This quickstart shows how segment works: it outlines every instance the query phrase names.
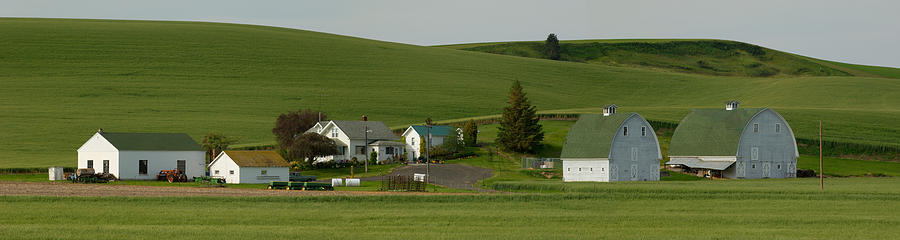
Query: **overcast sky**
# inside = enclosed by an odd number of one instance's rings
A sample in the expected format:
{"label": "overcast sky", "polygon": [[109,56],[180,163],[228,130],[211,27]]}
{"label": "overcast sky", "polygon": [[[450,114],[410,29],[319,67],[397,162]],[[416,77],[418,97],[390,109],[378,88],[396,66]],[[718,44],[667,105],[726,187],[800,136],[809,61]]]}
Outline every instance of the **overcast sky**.
{"label": "overcast sky", "polygon": [[419,0],[397,1],[345,1],[327,0],[305,1],[239,1],[217,0],[191,1],[150,0],[142,1],[112,0],[34,0],[16,1],[0,0],[0,17],[36,17],[207,21],[270,25],[332,33],[395,42],[424,45],[523,40],[543,40],[549,32],[557,33],[561,40],[625,38],[710,38],[736,40],[817,58],[860,64],[900,67],[900,1],[832,0],[806,1],[768,0],[745,1],[707,0],[592,1],[458,0],[431,1]]}

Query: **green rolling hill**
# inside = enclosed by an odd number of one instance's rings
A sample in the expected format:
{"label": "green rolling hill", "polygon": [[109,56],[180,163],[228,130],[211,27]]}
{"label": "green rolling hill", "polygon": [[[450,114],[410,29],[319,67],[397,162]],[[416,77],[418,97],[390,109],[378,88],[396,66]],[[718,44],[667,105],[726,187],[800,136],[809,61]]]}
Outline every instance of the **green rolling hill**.
{"label": "green rolling hill", "polygon": [[435,119],[451,119],[498,114],[504,105],[511,81],[520,80],[533,103],[541,110],[565,112],[595,112],[605,103],[616,103],[625,111],[636,111],[650,119],[677,122],[693,107],[720,107],[726,99],[740,99],[747,107],[773,107],[789,120],[798,137],[814,138],[817,119],[825,120],[827,140],[882,145],[899,146],[900,80],[887,78],[897,70],[836,63],[830,64],[872,74],[864,77],[810,60],[811,65],[824,66],[829,76],[775,74],[769,77],[724,76],[686,73],[665,69],[558,61],[466,51],[444,47],[423,47],[284,28],[220,23],[0,18],[0,123],[0,168],[75,165],[77,147],[99,128],[112,132],[187,132],[197,139],[210,130],[238,137],[245,144],[273,141],[271,129],[278,114],[303,108],[321,109],[334,119],[358,119],[363,114],[394,127],[420,121],[430,116]]}

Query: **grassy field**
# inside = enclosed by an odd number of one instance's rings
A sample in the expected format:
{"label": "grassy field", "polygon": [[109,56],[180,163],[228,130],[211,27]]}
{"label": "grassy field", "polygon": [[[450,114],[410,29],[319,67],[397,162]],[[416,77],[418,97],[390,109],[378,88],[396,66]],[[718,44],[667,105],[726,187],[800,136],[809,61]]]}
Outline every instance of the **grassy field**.
{"label": "grassy field", "polygon": [[403,239],[416,238],[457,239],[461,238],[480,239],[592,239],[615,238],[638,239],[822,239],[885,239],[900,233],[896,227],[900,220],[900,194],[897,179],[880,179],[829,179],[826,191],[818,191],[815,179],[739,181],[737,185],[716,181],[604,184],[583,187],[587,193],[470,195],[464,196],[419,196],[263,197],[259,198],[197,197],[126,198],[118,197],[90,198],[68,197],[0,197],[0,235],[24,239],[65,237],[79,239],[98,235],[116,239],[135,239],[150,236],[171,239],[205,239],[211,236],[222,239],[268,238],[334,238]]}
{"label": "grassy field", "polygon": [[[564,41],[560,43],[560,60],[565,61],[617,66],[650,68],[658,70],[725,76],[767,77],[780,75],[787,76],[851,76],[852,74],[830,66],[817,63],[795,55],[740,42],[720,40],[662,39],[651,40],[592,40]],[[543,42],[510,42],[506,43],[459,45],[446,46],[455,49],[534,58],[546,58]]]}
{"label": "grassy field", "polygon": [[781,77],[759,78],[729,77],[676,73],[666,71],[533,59],[444,48],[407,45],[290,29],[218,23],[0,18],[0,99],[4,104],[0,105],[0,168],[22,167],[75,166],[76,149],[100,127],[109,132],[186,132],[196,139],[210,131],[239,138],[242,145],[273,141],[274,120],[280,113],[305,108],[324,110],[333,119],[359,119],[361,115],[396,126],[422,121],[427,117],[440,120],[499,114],[506,101],[506,93],[512,81],[519,79],[533,104],[543,111],[596,112],[602,104],[617,103],[625,111],[637,111],[648,118],[677,122],[693,107],[720,107],[725,100],[738,99],[748,107],[773,107],[787,118],[798,137],[813,138],[816,119],[826,121],[826,140],[900,146],[900,94],[900,80],[871,77]]}

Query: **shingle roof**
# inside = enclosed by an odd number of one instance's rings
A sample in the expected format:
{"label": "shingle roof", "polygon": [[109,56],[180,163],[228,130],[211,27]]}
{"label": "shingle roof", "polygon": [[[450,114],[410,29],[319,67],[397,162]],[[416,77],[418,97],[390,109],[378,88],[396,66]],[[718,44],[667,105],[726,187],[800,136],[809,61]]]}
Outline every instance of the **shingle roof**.
{"label": "shingle roof", "polygon": [[368,134],[368,139],[373,140],[395,140],[400,138],[392,132],[385,124],[379,121],[354,121],[332,120],[350,139],[364,139],[366,136],[366,125],[370,131]]}
{"label": "shingle roof", "polygon": [[600,114],[581,114],[578,121],[571,127],[567,135],[561,154],[560,158],[608,158],[610,153],[611,144],[620,126],[629,118],[638,114],[634,113],[619,113],[608,116],[604,116]]}
{"label": "shingle roof", "polygon": [[239,150],[227,150],[223,152],[234,161],[238,166],[245,167],[290,167],[289,163],[277,153],[273,151],[261,151]]}
{"label": "shingle roof", "polygon": [[766,109],[752,108],[745,108],[730,110],[718,108],[714,109],[695,109],[690,113],[680,122],[673,135],[669,150],[669,156],[736,156],[740,137],[747,123],[758,113]]}
{"label": "shingle roof", "polygon": [[101,135],[119,150],[128,150],[183,151],[203,151],[202,147],[188,135],[183,133],[122,133],[102,132]]}
{"label": "shingle roof", "polygon": [[[457,135],[456,129],[450,126],[442,125],[434,125],[430,127],[430,132],[432,136],[448,136],[452,133]],[[412,125],[413,130],[417,132],[420,136],[425,136],[426,134],[426,127],[422,125]]]}

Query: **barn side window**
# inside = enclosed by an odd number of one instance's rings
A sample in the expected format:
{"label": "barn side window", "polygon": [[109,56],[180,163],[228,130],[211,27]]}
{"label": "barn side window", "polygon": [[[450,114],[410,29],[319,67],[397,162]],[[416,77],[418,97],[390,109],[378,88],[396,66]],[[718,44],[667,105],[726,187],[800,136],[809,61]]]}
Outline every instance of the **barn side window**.
{"label": "barn side window", "polygon": [[234,170],[229,170],[229,174],[233,175],[234,174]]}
{"label": "barn side window", "polygon": [[93,160],[87,160],[87,168],[93,168]]}
{"label": "barn side window", "polygon": [[148,174],[148,160],[139,160],[139,165],[138,174]]}
{"label": "barn side window", "polygon": [[759,125],[758,123],[754,123],[754,133],[758,133],[759,131]]}
{"label": "barn side window", "polygon": [[646,136],[646,126],[642,126],[641,128],[641,132],[642,136]]}
{"label": "barn side window", "polygon": [[624,127],[623,135],[626,136],[628,135],[628,128],[626,127]]}
{"label": "barn side window", "polygon": [[781,127],[782,126],[778,123],[776,123],[775,126],[775,131],[776,133],[780,133]]}
{"label": "barn side window", "polygon": [[220,174],[220,170],[215,170],[214,173],[215,174],[217,175]]}

